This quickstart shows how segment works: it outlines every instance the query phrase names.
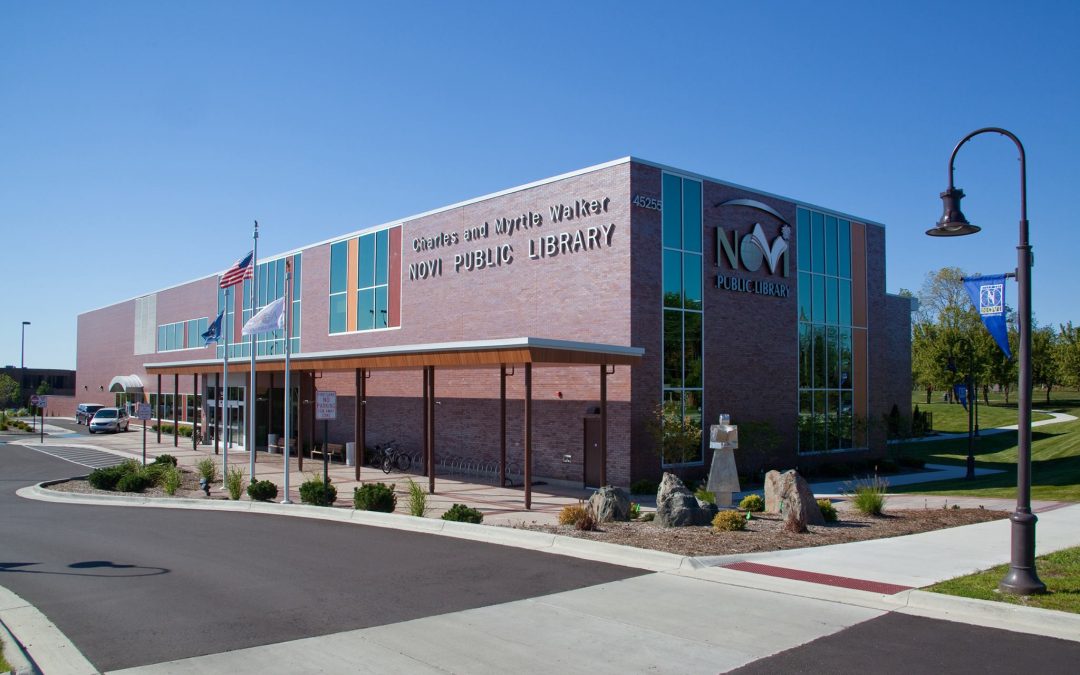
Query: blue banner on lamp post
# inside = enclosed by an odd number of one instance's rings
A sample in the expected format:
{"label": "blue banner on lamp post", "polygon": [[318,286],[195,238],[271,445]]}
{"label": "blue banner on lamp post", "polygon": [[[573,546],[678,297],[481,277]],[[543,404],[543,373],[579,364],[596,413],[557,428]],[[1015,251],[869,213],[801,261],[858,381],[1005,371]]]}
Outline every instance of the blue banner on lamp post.
{"label": "blue banner on lamp post", "polygon": [[1006,275],[993,275],[989,276],[964,277],[963,281],[966,289],[985,326],[1007,358],[1011,359],[1005,310],[1005,285]]}

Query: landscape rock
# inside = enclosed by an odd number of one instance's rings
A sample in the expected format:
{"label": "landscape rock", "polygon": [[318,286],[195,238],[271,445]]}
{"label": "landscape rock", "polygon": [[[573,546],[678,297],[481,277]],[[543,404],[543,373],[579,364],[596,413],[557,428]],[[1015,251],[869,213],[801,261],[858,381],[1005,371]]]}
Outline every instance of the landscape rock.
{"label": "landscape rock", "polygon": [[590,498],[588,502],[588,507],[598,523],[617,521],[630,521],[630,502],[628,494],[621,488],[609,486],[605,486],[598,489]]}
{"label": "landscape rock", "polygon": [[657,495],[656,522],[664,527],[678,527],[694,525],[708,525],[719,509],[713,504],[703,504],[689,491],[678,477],[670,473],[664,473]]}
{"label": "landscape rock", "polygon": [[825,521],[806,480],[793,469],[782,473],[774,470],[767,473],[765,479],[765,511],[771,513],[783,513],[785,520],[785,528],[794,532],[807,532],[807,525],[824,525]]}

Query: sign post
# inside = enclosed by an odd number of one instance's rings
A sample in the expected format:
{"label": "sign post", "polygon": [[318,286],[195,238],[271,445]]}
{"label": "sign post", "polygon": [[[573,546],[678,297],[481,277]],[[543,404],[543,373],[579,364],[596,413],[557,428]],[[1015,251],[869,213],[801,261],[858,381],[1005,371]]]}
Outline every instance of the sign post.
{"label": "sign post", "polygon": [[323,441],[324,487],[329,486],[328,467],[329,460],[328,435],[328,424],[329,420],[336,419],[336,392],[332,391],[316,391],[316,420],[324,420],[324,428]]}
{"label": "sign post", "polygon": [[31,409],[32,425],[32,432],[37,430],[33,428],[36,424],[37,418],[36,409],[38,405],[39,399],[39,395],[33,394],[30,398]]}
{"label": "sign post", "polygon": [[146,467],[146,443],[147,423],[152,417],[152,410],[149,403],[139,403],[137,409],[137,418],[143,421],[142,450],[142,454],[143,466]]}
{"label": "sign post", "polygon": [[40,430],[41,434],[40,441],[43,445],[44,427],[44,414],[48,399],[47,395],[38,395],[38,404],[41,417],[41,426]]}

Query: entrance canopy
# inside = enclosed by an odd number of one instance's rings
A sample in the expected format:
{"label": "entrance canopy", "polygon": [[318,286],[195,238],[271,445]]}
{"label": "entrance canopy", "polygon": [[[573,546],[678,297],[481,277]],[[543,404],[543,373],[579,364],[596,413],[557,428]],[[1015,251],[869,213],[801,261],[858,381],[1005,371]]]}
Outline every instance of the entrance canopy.
{"label": "entrance canopy", "polygon": [[[496,366],[502,364],[591,365],[637,365],[645,352],[642,348],[526,337],[504,339],[380,347],[337,351],[290,354],[290,367],[299,370],[347,370],[361,368],[374,369],[391,368]],[[212,371],[221,365],[221,359],[143,364],[149,374],[193,374]],[[284,371],[284,355],[257,356],[256,368],[258,372]],[[234,357],[229,360],[230,371],[243,372],[250,370],[250,357]]]}
{"label": "entrance canopy", "polygon": [[139,376],[134,374],[129,375],[122,375],[114,377],[109,383],[108,391],[112,393],[143,393],[144,386]]}

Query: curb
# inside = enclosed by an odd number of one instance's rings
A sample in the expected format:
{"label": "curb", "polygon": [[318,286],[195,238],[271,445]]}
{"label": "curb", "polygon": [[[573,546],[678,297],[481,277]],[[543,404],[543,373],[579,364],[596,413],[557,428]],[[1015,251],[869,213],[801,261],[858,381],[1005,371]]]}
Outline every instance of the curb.
{"label": "curb", "polygon": [[[14,639],[6,643],[15,646],[11,660],[16,673],[46,673],[50,675],[73,675],[94,674],[98,671],[63,633],[41,612],[18,595],[0,585],[0,624]],[[25,662],[24,666],[19,663],[21,657]]]}
{"label": "curb", "polygon": [[70,480],[61,479],[44,482],[19,489],[16,493],[20,497],[44,501],[77,504],[159,508],[170,508],[253,513],[323,520],[459,538],[618,565],[655,572],[662,572],[703,568],[702,564],[693,557],[602,542],[591,541],[562,535],[503,527],[415,517],[400,514],[330,508],[310,505],[224,500],[195,500],[184,498],[158,498],[59,492],[46,489],[49,485]]}
{"label": "curb", "polygon": [[1057,638],[1080,643],[1080,615],[1056,610],[1030,607],[994,601],[976,599],[918,590],[907,591],[907,604],[897,611],[908,614],[957,622]]}
{"label": "curb", "polygon": [[3,646],[3,652],[4,658],[11,667],[10,674],[15,675],[36,675],[40,672],[35,669],[31,663],[28,656],[22,646],[7,629],[0,616],[0,642]]}

